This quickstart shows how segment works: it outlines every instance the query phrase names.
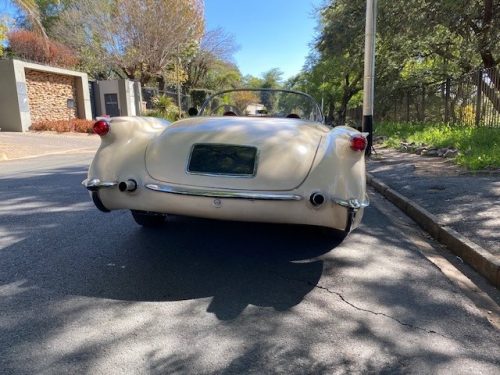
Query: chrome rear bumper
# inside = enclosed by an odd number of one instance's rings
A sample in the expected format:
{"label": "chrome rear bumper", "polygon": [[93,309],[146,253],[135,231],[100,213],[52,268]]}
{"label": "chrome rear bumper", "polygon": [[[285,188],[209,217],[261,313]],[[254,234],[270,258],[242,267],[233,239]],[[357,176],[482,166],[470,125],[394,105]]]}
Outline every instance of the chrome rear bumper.
{"label": "chrome rear bumper", "polygon": [[[304,199],[302,195],[290,193],[270,192],[234,191],[204,189],[188,187],[181,187],[164,184],[156,184],[148,183],[144,186],[150,190],[164,193],[191,196],[230,199],[264,200],[271,201],[300,201]],[[120,183],[117,181],[102,181],[98,179],[87,179],[81,182],[89,191],[94,192],[104,188],[104,189],[116,187]],[[333,198],[329,200],[338,205],[356,211],[369,205],[369,200],[347,199]]]}
{"label": "chrome rear bumper", "polygon": [[264,200],[285,201],[299,201],[303,199],[302,195],[283,193],[261,192],[233,191],[213,190],[209,190],[194,188],[183,187],[181,188],[169,185],[146,184],[145,187],[151,190],[159,192],[182,195],[217,198],[234,199]]}

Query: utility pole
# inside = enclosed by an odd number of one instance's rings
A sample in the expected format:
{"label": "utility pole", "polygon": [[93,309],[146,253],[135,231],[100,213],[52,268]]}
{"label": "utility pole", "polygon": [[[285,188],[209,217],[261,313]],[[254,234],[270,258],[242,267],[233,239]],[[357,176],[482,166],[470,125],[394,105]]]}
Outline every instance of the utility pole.
{"label": "utility pole", "polygon": [[179,119],[183,118],[182,117],[182,110],[181,105],[182,107],[181,97],[181,93],[180,74],[179,75],[181,60],[179,49],[179,46],[177,46],[177,57],[176,70],[177,90],[177,101],[179,113]]}
{"label": "utility pole", "polygon": [[325,76],[323,73],[322,82],[322,87],[321,106],[321,112],[324,119],[324,86],[325,80]]}
{"label": "utility pole", "polygon": [[362,130],[369,133],[367,147],[365,151],[366,156],[370,156],[372,147],[373,137],[373,117],[374,95],[375,62],[375,46],[376,24],[376,14],[377,0],[367,0],[366,14],[365,35],[364,69],[364,84],[363,107],[363,111]]}

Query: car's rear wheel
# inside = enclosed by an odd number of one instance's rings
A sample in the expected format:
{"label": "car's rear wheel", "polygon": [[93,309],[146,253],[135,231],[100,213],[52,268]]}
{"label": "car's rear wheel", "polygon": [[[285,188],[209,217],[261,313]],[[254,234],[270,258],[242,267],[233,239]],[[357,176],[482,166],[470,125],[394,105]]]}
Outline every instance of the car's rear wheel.
{"label": "car's rear wheel", "polygon": [[136,223],[142,226],[147,227],[157,227],[161,225],[165,222],[166,215],[164,214],[157,213],[145,211],[131,210],[132,215]]}
{"label": "car's rear wheel", "polygon": [[344,231],[327,227],[320,227],[320,232],[324,238],[329,238],[327,239],[342,241],[346,238],[349,233],[349,232]]}

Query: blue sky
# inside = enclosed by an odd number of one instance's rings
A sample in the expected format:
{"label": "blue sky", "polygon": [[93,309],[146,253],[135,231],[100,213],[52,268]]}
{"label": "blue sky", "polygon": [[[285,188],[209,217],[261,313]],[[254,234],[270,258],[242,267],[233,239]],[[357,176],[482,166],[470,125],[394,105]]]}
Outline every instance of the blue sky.
{"label": "blue sky", "polygon": [[205,11],[206,25],[208,29],[220,27],[233,35],[240,49],[235,55],[235,60],[243,75],[250,74],[258,77],[263,72],[276,67],[284,71],[284,79],[300,72],[309,52],[309,45],[313,39],[316,21],[313,17],[313,8],[322,4],[323,0],[205,0]]}
{"label": "blue sky", "polygon": [[[313,9],[322,4],[324,0],[205,0],[205,15],[207,28],[212,29],[220,27],[234,36],[235,41],[239,48],[235,55],[235,61],[243,75],[250,74],[256,76],[273,68],[278,68],[283,71],[285,79],[300,72],[309,52],[309,45],[313,39],[316,21],[313,17]],[[0,13],[13,15],[15,11],[10,0],[0,0]]]}

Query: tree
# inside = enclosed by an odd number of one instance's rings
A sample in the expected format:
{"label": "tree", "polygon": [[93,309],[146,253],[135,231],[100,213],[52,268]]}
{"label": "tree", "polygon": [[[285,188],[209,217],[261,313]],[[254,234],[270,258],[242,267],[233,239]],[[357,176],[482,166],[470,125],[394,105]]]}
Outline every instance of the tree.
{"label": "tree", "polygon": [[0,20],[0,57],[2,57],[4,52],[3,46],[3,42],[6,38],[7,34],[7,27],[4,22]]}
{"label": "tree", "polygon": [[365,1],[361,0],[348,1],[340,0],[332,3],[319,11],[320,21],[320,33],[315,42],[317,52],[311,55],[308,62],[309,68],[308,78],[316,87],[320,87],[321,95],[326,97],[327,117],[328,121],[341,124],[345,123],[348,106],[353,97],[362,90],[363,60],[363,53]]}
{"label": "tree", "polygon": [[38,4],[36,0],[15,0],[14,4],[18,6],[25,16],[28,19],[32,26],[34,31],[42,35],[42,36],[47,37],[46,32],[41,20],[40,11]]}
{"label": "tree", "polygon": [[263,81],[262,79],[251,75],[247,75],[243,77],[243,85],[244,87],[257,89],[262,87]]}
{"label": "tree", "polygon": [[[276,89],[281,87],[283,72],[278,68],[273,68],[262,74],[262,81],[261,88],[270,89]],[[266,108],[270,112],[274,112],[275,107],[277,102],[277,97],[275,93],[267,91],[262,91],[260,94],[262,103]]]}
{"label": "tree", "polygon": [[60,40],[76,49],[85,63],[97,70],[107,66],[129,78],[138,79],[143,83],[153,80],[162,80],[165,73],[172,65],[173,60],[200,41],[204,26],[203,13],[203,4],[201,0],[123,0],[119,2],[112,0],[76,0],[61,12],[52,32]]}
{"label": "tree", "polygon": [[[31,7],[35,6],[38,16],[38,21],[41,25],[47,36],[51,38],[51,29],[57,21],[61,12],[71,4],[71,0],[31,0]],[[21,28],[31,30],[37,32],[37,23],[32,20],[34,19],[25,12],[23,12],[19,18],[17,23]]]}
{"label": "tree", "polygon": [[238,69],[233,62],[233,55],[237,48],[233,36],[219,28],[212,30],[206,31],[203,36],[199,48],[192,58],[185,59],[186,62],[185,67],[188,77],[185,87],[188,90],[199,88],[218,90],[235,87],[239,85],[241,81],[241,75]]}
{"label": "tree", "polygon": [[240,114],[244,114],[247,107],[251,104],[258,103],[259,99],[255,92],[249,91],[235,91],[232,95],[232,102],[234,103],[238,110]]}
{"label": "tree", "polygon": [[[377,62],[376,77],[376,107],[379,114],[391,107],[390,100],[397,92],[444,80],[448,77],[457,77],[484,67],[495,70],[498,65],[500,30],[499,25],[498,8],[493,0],[410,0],[404,1],[378,0],[378,10],[376,58]],[[327,116],[339,123],[344,122],[347,109],[358,104],[362,88],[362,71],[364,36],[365,0],[331,0],[318,11],[318,36],[301,80],[306,78],[314,84],[308,88],[326,98]],[[484,84],[483,89],[493,103],[500,103],[490,84]]]}

